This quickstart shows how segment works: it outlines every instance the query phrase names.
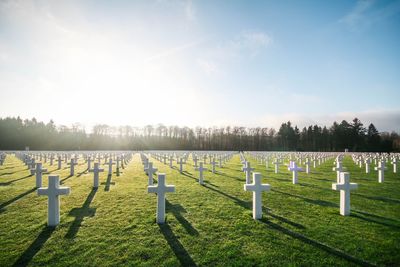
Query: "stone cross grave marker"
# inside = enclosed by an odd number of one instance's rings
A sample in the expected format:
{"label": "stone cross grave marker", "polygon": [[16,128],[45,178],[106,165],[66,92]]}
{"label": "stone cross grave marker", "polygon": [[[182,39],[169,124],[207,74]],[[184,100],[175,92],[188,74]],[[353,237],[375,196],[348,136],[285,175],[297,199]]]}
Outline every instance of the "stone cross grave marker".
{"label": "stone cross grave marker", "polygon": [[112,166],[116,164],[114,163],[113,162],[113,161],[111,157],[110,157],[108,162],[104,164],[107,165],[108,165],[108,175],[112,175]]}
{"label": "stone cross grave marker", "polygon": [[34,169],[33,170],[36,175],[36,186],[37,188],[42,187],[42,174],[48,171],[46,170],[48,169],[43,169],[42,167],[42,163],[36,163],[36,168]]}
{"label": "stone cross grave marker", "polygon": [[303,170],[301,169],[303,168],[299,168],[296,163],[295,161],[290,161],[290,164],[288,170],[292,172],[292,180],[293,184],[297,184],[298,182],[298,172]]}
{"label": "stone cross grave marker", "polygon": [[97,162],[94,163],[94,167],[93,169],[89,169],[89,172],[93,172],[94,173],[94,177],[93,186],[94,188],[98,188],[99,186],[99,173],[104,171],[105,170],[99,167],[99,163]]}
{"label": "stone cross grave marker", "polygon": [[246,184],[250,184],[251,182],[251,174],[253,170],[254,172],[254,168],[251,168],[251,166],[250,162],[246,161],[245,163],[245,167],[242,168],[242,171],[245,172],[246,176]]}
{"label": "stone cross grave marker", "polygon": [[67,164],[70,165],[70,176],[73,176],[74,175],[75,165],[79,164],[72,158],[70,159],[70,163]]}
{"label": "stone cross grave marker", "polygon": [[153,185],[153,174],[155,174],[156,173],[158,169],[157,168],[153,168],[153,164],[152,162],[148,162],[148,167],[144,170],[147,172],[148,178],[148,185]]}
{"label": "stone cross grave marker", "polygon": [[196,171],[199,171],[199,184],[203,185],[204,184],[203,179],[203,172],[208,169],[203,167],[203,162],[199,162],[199,167],[195,168]]}
{"label": "stone cross grave marker", "polygon": [[381,161],[378,162],[378,167],[373,168],[377,171],[378,171],[378,181],[379,183],[383,183],[384,181],[384,171],[386,170],[385,163],[385,162],[381,160]]}
{"label": "stone cross grave marker", "polygon": [[261,174],[259,173],[253,173],[253,182],[250,184],[245,184],[244,186],[244,190],[247,191],[252,191],[253,193],[253,218],[256,219],[261,219],[262,217],[262,192],[265,191],[269,191],[271,187],[270,186],[269,184],[261,184]]}
{"label": "stone cross grave marker", "polygon": [[48,196],[48,225],[51,226],[55,226],[59,224],[60,220],[60,203],[59,196],[62,195],[69,195],[70,193],[70,188],[68,187],[60,187],[59,181],[59,177],[60,176],[56,175],[54,176],[49,176],[48,187],[40,188],[39,187],[37,191],[38,195],[44,195]]}
{"label": "stone cross grave marker", "polygon": [[156,221],[159,225],[165,223],[165,194],[171,192],[175,192],[175,186],[173,185],[166,185],[166,180],[165,182],[166,175],[163,173],[159,173],[157,177],[158,183],[157,181],[157,185],[148,186],[148,193],[153,193],[157,194],[157,210]]}
{"label": "stone cross grave marker", "polygon": [[272,163],[275,165],[275,172],[276,174],[279,173],[279,168],[280,162],[278,158],[275,159],[275,162]]}
{"label": "stone cross grave marker", "polygon": [[332,184],[332,189],[338,191],[340,191],[340,214],[344,216],[350,215],[350,191],[358,188],[358,184],[354,183],[350,183],[350,174],[347,172],[341,172],[340,175],[340,183],[338,183]]}
{"label": "stone cross grave marker", "polygon": [[341,162],[338,158],[336,161],[336,167],[332,167],[334,168],[331,170],[336,171],[337,175],[337,183],[340,183],[340,174],[342,171],[343,170],[342,165],[342,160]]}

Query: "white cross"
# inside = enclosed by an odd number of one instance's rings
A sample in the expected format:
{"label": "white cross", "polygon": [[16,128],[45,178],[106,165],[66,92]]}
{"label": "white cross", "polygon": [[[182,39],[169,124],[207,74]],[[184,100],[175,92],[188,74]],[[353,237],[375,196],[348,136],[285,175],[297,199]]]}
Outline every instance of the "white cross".
{"label": "white cross", "polygon": [[60,187],[59,182],[59,177],[60,176],[56,175],[54,176],[49,176],[48,187],[40,188],[39,187],[37,191],[38,195],[47,195],[48,197],[48,225],[51,226],[55,226],[59,224],[60,220],[60,203],[59,196],[62,195],[69,195],[70,193],[70,188],[68,187]]}
{"label": "white cross", "polygon": [[397,173],[397,165],[398,161],[396,157],[394,157],[392,161],[393,167],[393,173]]}
{"label": "white cross", "polygon": [[198,168],[198,160],[197,156],[194,156],[193,159],[195,169],[196,168]]}
{"label": "white cross", "polygon": [[88,165],[87,169],[90,170],[91,169],[91,165],[92,161],[90,155],[87,159],[87,165],[88,163],[87,167]]}
{"label": "white cross", "polygon": [[265,191],[269,191],[271,187],[269,184],[261,184],[261,174],[259,173],[253,173],[253,182],[250,184],[245,184],[244,186],[244,190],[247,191],[252,191],[253,193],[253,218],[256,219],[261,219],[262,217],[262,192]]}
{"label": "white cross", "polygon": [[378,167],[373,168],[377,171],[378,171],[378,181],[379,183],[383,183],[384,181],[384,171],[386,170],[385,163],[384,161],[379,161],[378,163]]}
{"label": "white cross", "polygon": [[293,174],[292,179],[293,184],[297,184],[298,180],[298,172],[303,170],[301,169],[303,168],[299,168],[296,163],[297,162],[291,161],[290,160],[290,164],[288,169],[290,172],[291,170]]}
{"label": "white cross", "polygon": [[93,169],[89,169],[89,172],[93,172],[94,174],[94,183],[93,187],[96,188],[98,188],[99,184],[99,173],[104,171],[104,169],[99,168],[99,164],[97,161],[95,164],[94,162],[94,167]]}
{"label": "white cross", "polygon": [[203,162],[199,162],[199,167],[194,169],[197,171],[199,171],[199,184],[203,185],[204,184],[203,179],[203,171],[207,170],[208,169],[203,167]]}
{"label": "white cross", "polygon": [[148,185],[153,185],[153,174],[157,172],[158,169],[157,168],[153,168],[153,164],[154,163],[150,162],[149,161],[148,166],[145,170],[147,172],[148,176]]}
{"label": "white cross", "polygon": [[309,158],[306,158],[306,163],[305,161],[306,169],[306,173],[309,174],[310,174],[310,165],[311,163]]}
{"label": "white cross", "polygon": [[173,166],[172,161],[173,163],[173,159],[174,161],[172,154],[169,158],[169,165],[171,169]]}
{"label": "white cross", "polygon": [[246,161],[245,163],[245,167],[242,168],[242,171],[245,172],[246,176],[246,184],[250,184],[251,182],[251,174],[253,170],[254,172],[254,168],[251,168],[250,162]]}
{"label": "white cross", "polygon": [[350,174],[347,172],[341,172],[340,174],[340,178],[341,182],[340,183],[332,184],[332,189],[335,190],[339,190],[340,192],[340,214],[344,216],[350,215],[350,191],[358,188],[358,184],[354,183],[350,183]]}
{"label": "white cross", "polygon": [[370,158],[366,158],[365,161],[365,170],[366,174],[369,174],[370,172],[370,168],[371,160]]}
{"label": "white cross", "polygon": [[75,165],[79,164],[76,162],[75,161],[75,160],[71,158],[70,163],[67,165],[70,165],[70,176],[73,176],[74,174],[74,169]]}
{"label": "white cross", "polygon": [[337,183],[340,183],[340,174],[342,171],[342,163],[341,161],[337,159],[336,162],[336,167],[332,167],[334,168],[332,170],[337,172]]}
{"label": "white cross", "polygon": [[111,156],[109,160],[107,164],[106,162],[105,165],[108,165],[108,175],[112,174],[112,166],[116,164],[112,162],[112,160]]}
{"label": "white cross", "polygon": [[58,169],[61,169],[62,161],[62,160],[61,156],[58,156],[57,159],[58,165]]}
{"label": "white cross", "polygon": [[183,165],[184,163],[182,158],[179,158],[179,159],[178,163],[180,167],[179,168],[180,173],[182,173],[183,169]]}
{"label": "white cross", "polygon": [[42,167],[42,163],[36,163],[36,168],[32,170],[36,175],[36,186],[37,188],[42,187],[42,173],[47,172],[47,169],[43,169]]}
{"label": "white cross", "polygon": [[158,182],[157,185],[148,186],[148,193],[156,193],[157,195],[157,218],[156,220],[158,224],[162,224],[165,223],[165,194],[171,192],[175,192],[175,186],[173,185],[166,185],[165,177],[166,179],[166,177],[164,173],[160,173],[157,177]]}
{"label": "white cross", "polygon": [[278,158],[276,158],[275,162],[272,163],[275,165],[275,172],[276,174],[279,173],[279,168],[280,162]]}
{"label": "white cross", "polygon": [[212,173],[215,173],[216,171],[215,167],[216,169],[216,165],[217,161],[216,163],[215,158],[213,158],[211,163],[212,167]]}

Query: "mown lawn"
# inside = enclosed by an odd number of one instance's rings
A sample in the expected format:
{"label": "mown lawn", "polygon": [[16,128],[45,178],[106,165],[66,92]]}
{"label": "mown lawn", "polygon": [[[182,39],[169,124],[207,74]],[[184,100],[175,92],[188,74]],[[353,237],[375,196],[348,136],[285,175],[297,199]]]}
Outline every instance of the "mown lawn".
{"label": "mown lawn", "polygon": [[[135,154],[134,158],[118,177],[114,174],[109,180],[104,172],[100,176],[102,183],[98,190],[92,190],[93,174],[84,172],[87,165],[81,160],[74,177],[69,177],[69,170],[65,164],[60,172],[56,170],[56,166],[43,165],[53,174],[59,174],[65,185],[71,187],[71,195],[61,197],[61,224],[55,229],[46,227],[47,217],[47,197],[37,196],[34,189],[35,179],[21,162],[13,156],[8,156],[0,171],[0,266],[46,265],[69,266],[161,266],[193,265],[222,266],[288,266],[386,265],[391,266],[400,266],[400,174],[393,174],[389,164],[384,184],[377,183],[377,175],[374,171],[367,175],[346,156],[344,164],[351,174],[351,181],[359,184],[359,189],[351,193],[352,216],[339,216],[339,192],[331,190],[331,185],[336,179],[336,173],[332,171],[333,159],[314,169],[311,175],[299,174],[299,185],[291,184],[291,175],[283,165],[280,169],[281,173],[274,175],[272,164],[268,170],[250,159],[257,172],[262,172],[264,182],[272,185],[272,191],[263,195],[263,219],[257,222],[252,219],[251,205],[252,194],[243,190],[245,175],[241,171],[240,156],[236,155],[222,168],[217,168],[219,174],[205,173],[206,185],[200,186],[197,182],[198,172],[194,172],[191,160],[185,165],[183,174],[153,159],[155,167],[167,174],[167,183],[176,185],[176,193],[167,194],[167,223],[161,226],[155,224],[156,195],[147,193],[147,177],[143,170],[139,155]],[[43,180],[47,184],[47,174]]]}

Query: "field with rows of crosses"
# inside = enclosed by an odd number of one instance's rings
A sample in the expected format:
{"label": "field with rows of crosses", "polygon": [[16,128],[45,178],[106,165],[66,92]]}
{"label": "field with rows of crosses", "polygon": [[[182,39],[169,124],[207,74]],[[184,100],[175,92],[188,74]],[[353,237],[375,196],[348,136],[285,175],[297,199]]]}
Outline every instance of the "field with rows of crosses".
{"label": "field with rows of crosses", "polygon": [[[47,187],[48,175],[60,175],[61,186],[71,187],[70,195],[60,195],[60,224],[56,227],[47,227],[47,196],[38,196],[35,184],[35,176],[15,153],[8,153],[0,169],[0,266],[40,266],[44,265],[63,266],[196,266],[252,266],[256,265],[275,266],[370,266],[399,266],[400,259],[400,173],[393,173],[391,160],[387,161],[384,182],[378,184],[378,175],[373,161],[370,174],[366,174],[364,165],[360,168],[348,153],[343,159],[343,168],[350,173],[350,182],[358,184],[358,188],[351,191],[351,216],[341,216],[339,212],[339,191],[332,190],[332,184],[336,182],[335,161],[336,155],[329,155],[309,173],[299,172],[297,185],[292,183],[292,172],[288,171],[289,153],[283,154],[279,172],[275,174],[272,156],[267,169],[266,163],[255,158],[255,154],[243,153],[255,172],[261,173],[263,183],[269,183],[272,190],[262,193],[262,219],[254,220],[252,216],[252,192],[244,191],[246,179],[239,153],[230,153],[226,161],[212,173],[212,165],[206,159],[203,186],[198,183],[199,172],[194,169],[193,154],[188,155],[181,174],[176,159],[171,169],[168,160],[165,165],[161,156],[157,158],[145,151],[143,155],[135,153],[117,173],[114,165],[112,174],[108,176],[108,166],[101,160],[100,182],[98,189],[93,189],[93,173],[87,171],[88,164],[82,155],[78,156],[74,175],[70,176],[70,166],[63,162],[59,171],[56,162],[52,165],[42,159],[43,167],[47,169],[47,174],[43,174],[43,187]],[[154,184],[157,184],[157,174],[166,173],[166,184],[175,186],[175,192],[166,193],[166,220],[164,224],[156,224],[157,196],[148,192],[148,178],[143,167],[143,156],[158,169],[154,176]],[[299,166],[304,168],[304,162]]]}

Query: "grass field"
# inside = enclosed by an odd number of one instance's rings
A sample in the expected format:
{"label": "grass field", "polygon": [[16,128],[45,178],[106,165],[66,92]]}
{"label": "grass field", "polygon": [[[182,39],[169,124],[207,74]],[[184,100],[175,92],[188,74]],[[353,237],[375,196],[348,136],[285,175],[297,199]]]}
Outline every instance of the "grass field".
{"label": "grass field", "polygon": [[[352,215],[345,217],[339,215],[339,192],[331,190],[331,185],[336,179],[336,173],[332,171],[333,159],[314,169],[311,174],[299,173],[299,185],[291,184],[291,174],[283,165],[279,174],[273,174],[273,165],[267,170],[250,159],[257,172],[262,173],[264,183],[272,184],[271,192],[263,194],[263,219],[259,221],[252,220],[251,202],[252,194],[243,190],[245,175],[241,171],[240,156],[236,155],[215,174],[205,172],[205,186],[200,186],[197,182],[198,172],[194,172],[191,160],[186,164],[182,175],[176,167],[172,169],[158,161],[152,160],[160,172],[165,172],[167,183],[176,185],[176,193],[167,194],[167,222],[162,226],[155,224],[156,195],[147,193],[147,177],[143,170],[139,155],[135,155],[118,178],[115,174],[109,179],[106,172],[99,175],[102,183],[98,190],[92,190],[93,174],[84,172],[87,165],[81,159],[74,176],[69,177],[69,170],[65,164],[60,172],[56,170],[57,166],[43,165],[53,174],[59,174],[64,186],[71,186],[71,195],[61,197],[61,224],[54,229],[46,227],[47,219],[47,197],[37,196],[34,188],[35,178],[15,156],[8,156],[0,171],[0,266],[48,265],[67,266],[135,266],[139,265],[150,266],[204,265],[211,266],[252,266],[256,265],[275,266],[304,266],[373,265],[400,266],[400,174],[393,174],[389,165],[384,184],[378,184],[376,171],[367,175],[346,156],[344,165],[351,174],[351,181],[359,184],[359,189],[351,192]],[[44,186],[47,184],[47,175],[43,175]]]}

